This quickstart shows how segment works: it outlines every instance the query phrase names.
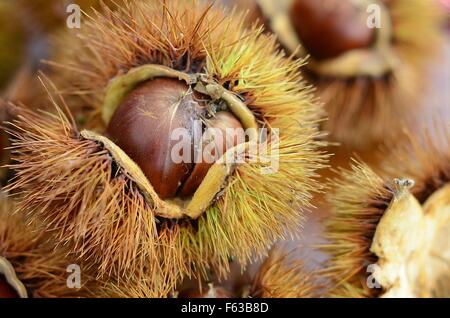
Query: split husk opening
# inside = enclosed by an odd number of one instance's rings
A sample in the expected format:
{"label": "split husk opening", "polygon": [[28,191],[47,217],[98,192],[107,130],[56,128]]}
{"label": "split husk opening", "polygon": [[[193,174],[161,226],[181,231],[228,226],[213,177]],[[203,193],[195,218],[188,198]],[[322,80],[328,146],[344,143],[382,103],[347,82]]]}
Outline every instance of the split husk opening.
{"label": "split husk opening", "polygon": [[128,93],[140,83],[159,77],[174,78],[185,82],[198,92],[209,96],[214,101],[222,100],[227,104],[228,108],[239,120],[248,134],[248,140],[229,149],[218,159],[208,171],[203,181],[190,199],[186,200],[177,199],[167,200],[162,200],[158,195],[139,166],[122,150],[109,139],[94,132],[85,130],[80,133],[83,138],[101,143],[111,154],[116,162],[128,172],[143,194],[147,202],[151,207],[156,207],[155,211],[156,215],[169,219],[177,219],[187,217],[196,220],[211,205],[225,186],[227,178],[233,172],[238,157],[243,155],[250,146],[257,143],[258,136],[257,131],[258,125],[253,114],[238,96],[209,79],[205,74],[187,74],[162,65],[147,64],[130,70],[126,74],[120,75],[112,79],[107,87],[102,110],[102,120],[108,124],[117,108]]}

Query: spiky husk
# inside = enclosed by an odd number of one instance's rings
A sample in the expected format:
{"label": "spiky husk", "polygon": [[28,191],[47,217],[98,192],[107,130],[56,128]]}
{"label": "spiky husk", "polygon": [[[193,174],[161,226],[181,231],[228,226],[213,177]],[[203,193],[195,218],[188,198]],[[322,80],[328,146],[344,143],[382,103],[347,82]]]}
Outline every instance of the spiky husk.
{"label": "spiky husk", "polygon": [[[100,292],[100,297],[127,298],[172,298],[175,294],[173,284],[177,282],[162,282],[161,280],[167,279],[168,277],[173,276],[173,268],[162,268],[159,272],[159,276],[153,272],[147,271],[148,275],[136,275],[125,280],[121,280],[109,281]],[[156,283],[154,279],[160,280]]]}
{"label": "spiky husk", "polygon": [[369,250],[378,224],[393,196],[393,192],[381,177],[363,163],[354,162],[351,166],[351,170],[340,169],[340,177],[332,181],[331,185],[333,190],[327,198],[332,209],[332,214],[326,222],[325,238],[328,242],[320,247],[331,257],[325,269],[321,274],[332,281],[333,287],[330,292],[330,296],[343,297],[363,297],[374,296],[380,291],[375,289],[369,289],[366,282],[371,273],[366,271],[368,266],[377,262],[377,257]]}
{"label": "spiky husk", "polygon": [[253,285],[250,292],[251,297],[256,298],[315,298],[320,296],[321,286],[315,274],[306,269],[303,261],[292,259],[293,255],[282,251],[278,249],[274,249],[270,252],[269,256],[262,265],[253,281]]}
{"label": "spiky husk", "polygon": [[[403,123],[413,121],[421,110],[420,97],[427,88],[428,81],[424,80],[427,76],[429,65],[435,61],[443,42],[443,36],[442,27],[444,20],[443,14],[434,1],[426,0],[380,0],[386,7],[392,22],[390,48],[393,57],[397,62],[389,73],[379,77],[360,76],[356,74],[352,77],[346,78],[339,78],[323,76],[311,70],[307,73],[308,80],[317,88],[317,94],[325,103],[329,120],[323,124],[324,130],[330,133],[330,138],[352,148],[368,149],[385,140],[396,136],[399,132],[399,117]],[[289,19],[287,11],[291,0],[279,0],[280,6],[275,10]],[[297,42],[296,36],[292,33],[290,41]],[[381,25],[382,29],[389,26]],[[240,1],[235,2],[240,6]]]}
{"label": "spiky husk", "polygon": [[448,125],[440,125],[435,122],[433,130],[429,129],[419,129],[419,131],[404,130],[404,142],[391,147],[392,151],[382,164],[383,168],[383,174],[390,176],[396,175],[414,180],[416,185],[410,190],[416,197],[420,203],[424,203],[433,193],[450,181],[450,133]]}
{"label": "spiky husk", "polygon": [[11,189],[24,189],[23,205],[30,209],[30,217],[34,220],[45,219],[48,230],[56,231],[61,242],[74,241],[77,250],[99,264],[101,273],[112,272],[122,276],[145,275],[153,293],[160,295],[175,286],[175,282],[184,275],[205,275],[209,266],[221,276],[229,270],[229,259],[233,257],[245,265],[253,253],[263,255],[274,240],[297,232],[302,222],[302,210],[308,207],[312,192],[320,190],[315,171],[324,165],[325,158],[321,150],[317,125],[322,109],[313,103],[310,89],[303,83],[298,70],[304,62],[287,59],[279,52],[274,38],[262,35],[259,29],[245,30],[240,14],[232,14],[194,2],[137,2],[125,2],[122,9],[116,12],[106,9],[104,14],[96,14],[92,20],[84,25],[78,38],[68,45],[66,55],[59,64],[60,82],[67,84],[61,92],[77,97],[84,102],[78,104],[72,99],[69,106],[78,112],[83,104],[88,106],[86,126],[103,131],[100,114],[104,91],[111,78],[132,68],[147,63],[160,64],[188,72],[204,72],[244,98],[262,126],[279,129],[279,170],[272,174],[263,174],[261,169],[271,164],[249,162],[238,166],[219,199],[195,222],[158,220],[152,212],[157,208],[146,203],[134,181],[100,144],[81,138],[76,127],[61,111],[56,115],[23,112],[13,126],[16,179]]}
{"label": "spiky husk", "polygon": [[[190,283],[190,288],[183,288],[177,291],[176,295],[182,298],[224,298],[264,298],[313,298],[320,297],[321,293],[326,289],[317,272],[306,267],[304,262],[299,257],[297,248],[289,252],[276,245],[269,253],[268,257],[254,268],[243,271],[241,267],[237,264],[235,275],[226,282],[213,280],[209,283],[204,282]],[[305,255],[302,255],[303,260]]]}
{"label": "spiky husk", "polygon": [[450,182],[450,170],[449,163],[450,157],[449,131],[447,125],[441,125],[435,124],[433,131],[429,129],[416,131],[404,130],[401,143],[390,142],[386,147],[391,152],[381,163],[377,174],[364,164],[354,164],[351,171],[341,170],[340,178],[331,183],[335,190],[329,196],[329,202],[332,207],[332,216],[327,222],[326,237],[330,243],[322,247],[333,257],[324,273],[333,279],[339,287],[331,295],[342,297],[363,297],[377,295],[379,290],[367,289],[367,278],[371,273],[367,273],[367,266],[377,262],[370,250],[376,227],[393,196],[385,181],[397,177],[410,179],[415,181],[415,185],[410,191],[423,205],[431,195]]}
{"label": "spiky husk", "polygon": [[[433,129],[427,128],[416,131],[408,130],[405,131],[405,142],[395,146],[390,154],[383,164],[383,173],[388,176],[396,174],[402,177],[409,178],[415,181],[415,186],[411,189],[411,193],[415,196],[420,203],[427,206],[434,195],[446,187],[450,181],[450,133],[448,124],[440,125],[436,118]],[[422,293],[427,297],[449,297],[450,282],[448,275],[443,274],[442,277],[428,280],[434,290],[427,290]],[[437,258],[441,264],[445,264],[448,252],[437,240],[434,244],[439,252],[430,254],[427,259]],[[445,221],[438,221],[440,225],[436,224],[432,229],[433,233],[441,233],[448,236],[448,231],[444,230],[446,225]],[[432,217],[427,213],[433,214],[432,210],[425,210],[425,217]],[[444,204],[438,208],[444,216],[445,209]],[[433,270],[431,265],[427,265],[431,272]]]}
{"label": "spiky husk", "polygon": [[30,297],[95,297],[97,292],[96,286],[97,282],[93,279],[88,270],[81,265],[81,283],[82,285],[80,289],[73,289],[68,287],[67,280],[70,273],[66,272],[67,267],[72,264],[80,264],[76,258],[72,257],[66,248],[62,247],[55,248],[55,245],[50,236],[37,226],[29,225],[25,214],[21,213],[12,213],[15,209],[15,204],[2,193],[0,196],[0,256],[5,257],[12,265],[20,281],[24,284],[28,291]]}
{"label": "spiky husk", "polygon": [[436,57],[441,41],[441,27],[442,18],[434,4],[427,0],[386,0],[385,2],[392,20],[392,49],[399,62],[391,72],[380,78],[356,77],[352,79],[343,80],[331,78],[323,78],[314,75],[310,77],[318,92],[325,104],[330,119],[324,124],[324,129],[330,133],[331,138],[350,146],[360,148],[368,148],[384,140],[394,137],[400,132],[395,128],[399,127],[398,119],[402,117],[402,122],[412,121],[419,112],[421,96],[427,87],[423,79],[427,76],[428,66]]}

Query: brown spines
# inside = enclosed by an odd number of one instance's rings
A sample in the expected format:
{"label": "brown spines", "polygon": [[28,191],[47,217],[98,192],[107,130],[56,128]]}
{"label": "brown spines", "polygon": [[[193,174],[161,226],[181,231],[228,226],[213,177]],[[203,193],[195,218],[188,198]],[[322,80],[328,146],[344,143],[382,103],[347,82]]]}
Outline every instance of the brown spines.
{"label": "brown spines", "polygon": [[[91,138],[58,108],[54,113],[35,113],[23,110],[11,129],[14,137],[13,150],[17,177],[9,188],[25,194],[20,204],[29,209],[31,221],[48,220],[43,226],[81,257],[87,257],[91,266],[98,268],[100,277],[111,275],[129,279],[133,285],[123,290],[123,295],[167,296],[185,276],[205,277],[210,270],[222,278],[228,273],[230,256],[245,265],[256,255],[263,255],[273,242],[289,233],[296,234],[303,220],[302,210],[310,206],[311,193],[323,189],[316,181],[316,170],[326,164],[317,125],[322,109],[312,101],[311,89],[305,86],[298,71],[303,62],[287,58],[277,48],[275,39],[262,35],[260,29],[245,29],[239,15],[229,15],[217,9],[184,2],[126,2],[120,10],[95,14],[81,30],[80,36],[72,39],[58,71],[64,83],[61,91],[82,100],[83,112],[71,98],[67,106],[78,115],[86,115],[80,127],[93,129],[100,138]],[[120,153],[124,159],[126,151],[114,152],[106,146],[108,124],[101,116],[106,89],[113,79],[150,63],[190,74],[200,72],[213,86],[224,90],[246,107],[261,125],[268,128],[267,153],[258,153],[230,170],[199,218],[176,220],[160,215],[172,203],[144,191],[131,169],[115,154]],[[236,119],[219,112],[204,121],[212,127],[237,126]],[[279,129],[280,134],[272,133],[272,129]],[[201,168],[197,175],[205,174]]]}
{"label": "brown spines", "polygon": [[294,251],[290,253],[284,252],[274,247],[269,254],[268,258],[263,263],[259,269],[250,289],[250,296],[253,298],[312,298],[319,297],[322,286],[318,279],[318,275],[314,272],[306,268],[304,261],[295,258]]}
{"label": "brown spines", "polygon": [[408,129],[400,136],[404,142],[400,144],[389,142],[385,149],[392,148],[391,153],[383,160],[383,175],[392,176],[398,175],[403,177],[407,177],[415,181],[415,186],[411,190],[421,203],[425,202],[432,194],[450,181],[450,166],[448,163],[450,159],[450,144],[449,140],[450,133],[449,129],[446,125],[442,126],[434,121],[434,129],[424,129],[414,130]]}
{"label": "brown spines", "polygon": [[[4,192],[0,196],[0,254],[12,267],[18,280],[23,284],[29,297],[39,298],[44,297],[96,297],[106,282],[95,278],[96,270],[86,265],[83,259],[71,253],[68,246],[59,245],[57,239],[50,233],[43,231],[42,224],[30,224],[27,215],[29,211],[21,209],[13,200],[4,197]],[[80,284],[69,285],[71,270],[71,265],[82,269],[76,274]],[[11,289],[0,288],[10,295]],[[5,284],[0,273],[0,286]]]}
{"label": "brown spines", "polygon": [[379,222],[389,205],[393,197],[393,191],[383,178],[378,175],[365,164],[353,163],[350,170],[341,170],[338,178],[333,180],[332,185],[333,191],[329,193],[328,198],[329,205],[332,209],[332,214],[326,221],[325,239],[329,242],[322,245],[323,251],[331,256],[328,266],[321,275],[332,280],[331,295],[340,297],[377,295],[380,291],[376,289],[368,289],[366,282],[370,274],[367,270],[367,266],[376,263],[377,257],[369,250]]}

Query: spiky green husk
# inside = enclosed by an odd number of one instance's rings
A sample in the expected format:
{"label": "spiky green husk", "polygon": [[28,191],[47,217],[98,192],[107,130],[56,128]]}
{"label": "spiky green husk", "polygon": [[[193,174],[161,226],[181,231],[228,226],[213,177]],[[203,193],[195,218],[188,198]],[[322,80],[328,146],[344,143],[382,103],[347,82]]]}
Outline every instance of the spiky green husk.
{"label": "spiky green husk", "polygon": [[376,263],[377,259],[370,249],[377,226],[385,210],[393,197],[393,193],[384,180],[365,164],[355,162],[351,166],[351,170],[340,169],[340,177],[332,181],[331,186],[333,190],[327,198],[332,209],[332,214],[326,222],[325,238],[328,242],[321,246],[324,251],[330,255],[330,259],[322,275],[332,282],[331,296],[340,297],[366,297],[376,294],[377,290],[369,289],[366,282],[370,274],[367,270],[368,266]]}
{"label": "spiky green husk", "polygon": [[[30,297],[93,297],[97,295],[99,286],[95,280],[91,275],[92,271],[87,269],[63,246],[56,246],[55,242],[51,236],[44,232],[42,227],[28,224],[28,221],[24,213],[13,213],[15,210],[15,203],[8,199],[3,192],[0,196],[0,255],[8,260],[14,268],[19,279],[25,286],[28,291]],[[81,268],[81,288],[69,288],[67,284],[67,280],[70,274],[66,270],[70,264],[78,264]]]}
{"label": "spiky green husk", "polygon": [[[156,207],[146,202],[131,177],[113,159],[101,144],[83,139],[75,126],[61,111],[56,115],[23,112],[13,127],[16,178],[12,188],[27,192],[21,204],[30,209],[31,220],[47,219],[47,229],[56,232],[62,242],[74,241],[77,250],[99,264],[102,274],[110,272],[123,277],[146,275],[152,295],[164,296],[182,276],[205,275],[209,267],[222,277],[228,271],[229,259],[233,257],[245,265],[253,254],[263,255],[275,240],[298,232],[303,219],[302,210],[308,207],[313,192],[322,189],[315,179],[317,170],[325,164],[325,157],[321,150],[317,125],[322,110],[313,102],[310,89],[303,83],[298,71],[303,62],[287,59],[278,49],[274,38],[262,35],[259,29],[245,30],[240,14],[231,14],[193,2],[128,2],[117,13],[107,9],[82,27],[80,36],[71,44],[59,70],[63,79],[58,82],[68,84],[62,92],[79,98],[88,108],[86,125],[102,132],[100,113],[105,88],[111,78],[132,68],[147,63],[161,64],[188,72],[203,72],[243,97],[262,125],[280,130],[280,141],[272,140],[269,146],[279,146],[279,171],[266,175],[261,170],[271,164],[247,162],[237,167],[222,194],[196,222],[158,220],[154,213]],[[79,110],[77,103],[71,100],[69,107]]]}

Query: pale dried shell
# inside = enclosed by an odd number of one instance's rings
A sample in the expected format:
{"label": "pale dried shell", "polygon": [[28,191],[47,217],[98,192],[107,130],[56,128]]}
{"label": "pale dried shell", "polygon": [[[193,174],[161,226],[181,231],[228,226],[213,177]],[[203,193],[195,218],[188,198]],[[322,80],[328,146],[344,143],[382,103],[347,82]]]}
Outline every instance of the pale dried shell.
{"label": "pale dried shell", "polygon": [[370,250],[379,257],[374,277],[385,290],[383,297],[450,297],[445,291],[450,290],[450,281],[448,273],[450,268],[450,185],[446,185],[437,191],[421,206],[417,200],[406,187],[400,187],[378,225]]}

